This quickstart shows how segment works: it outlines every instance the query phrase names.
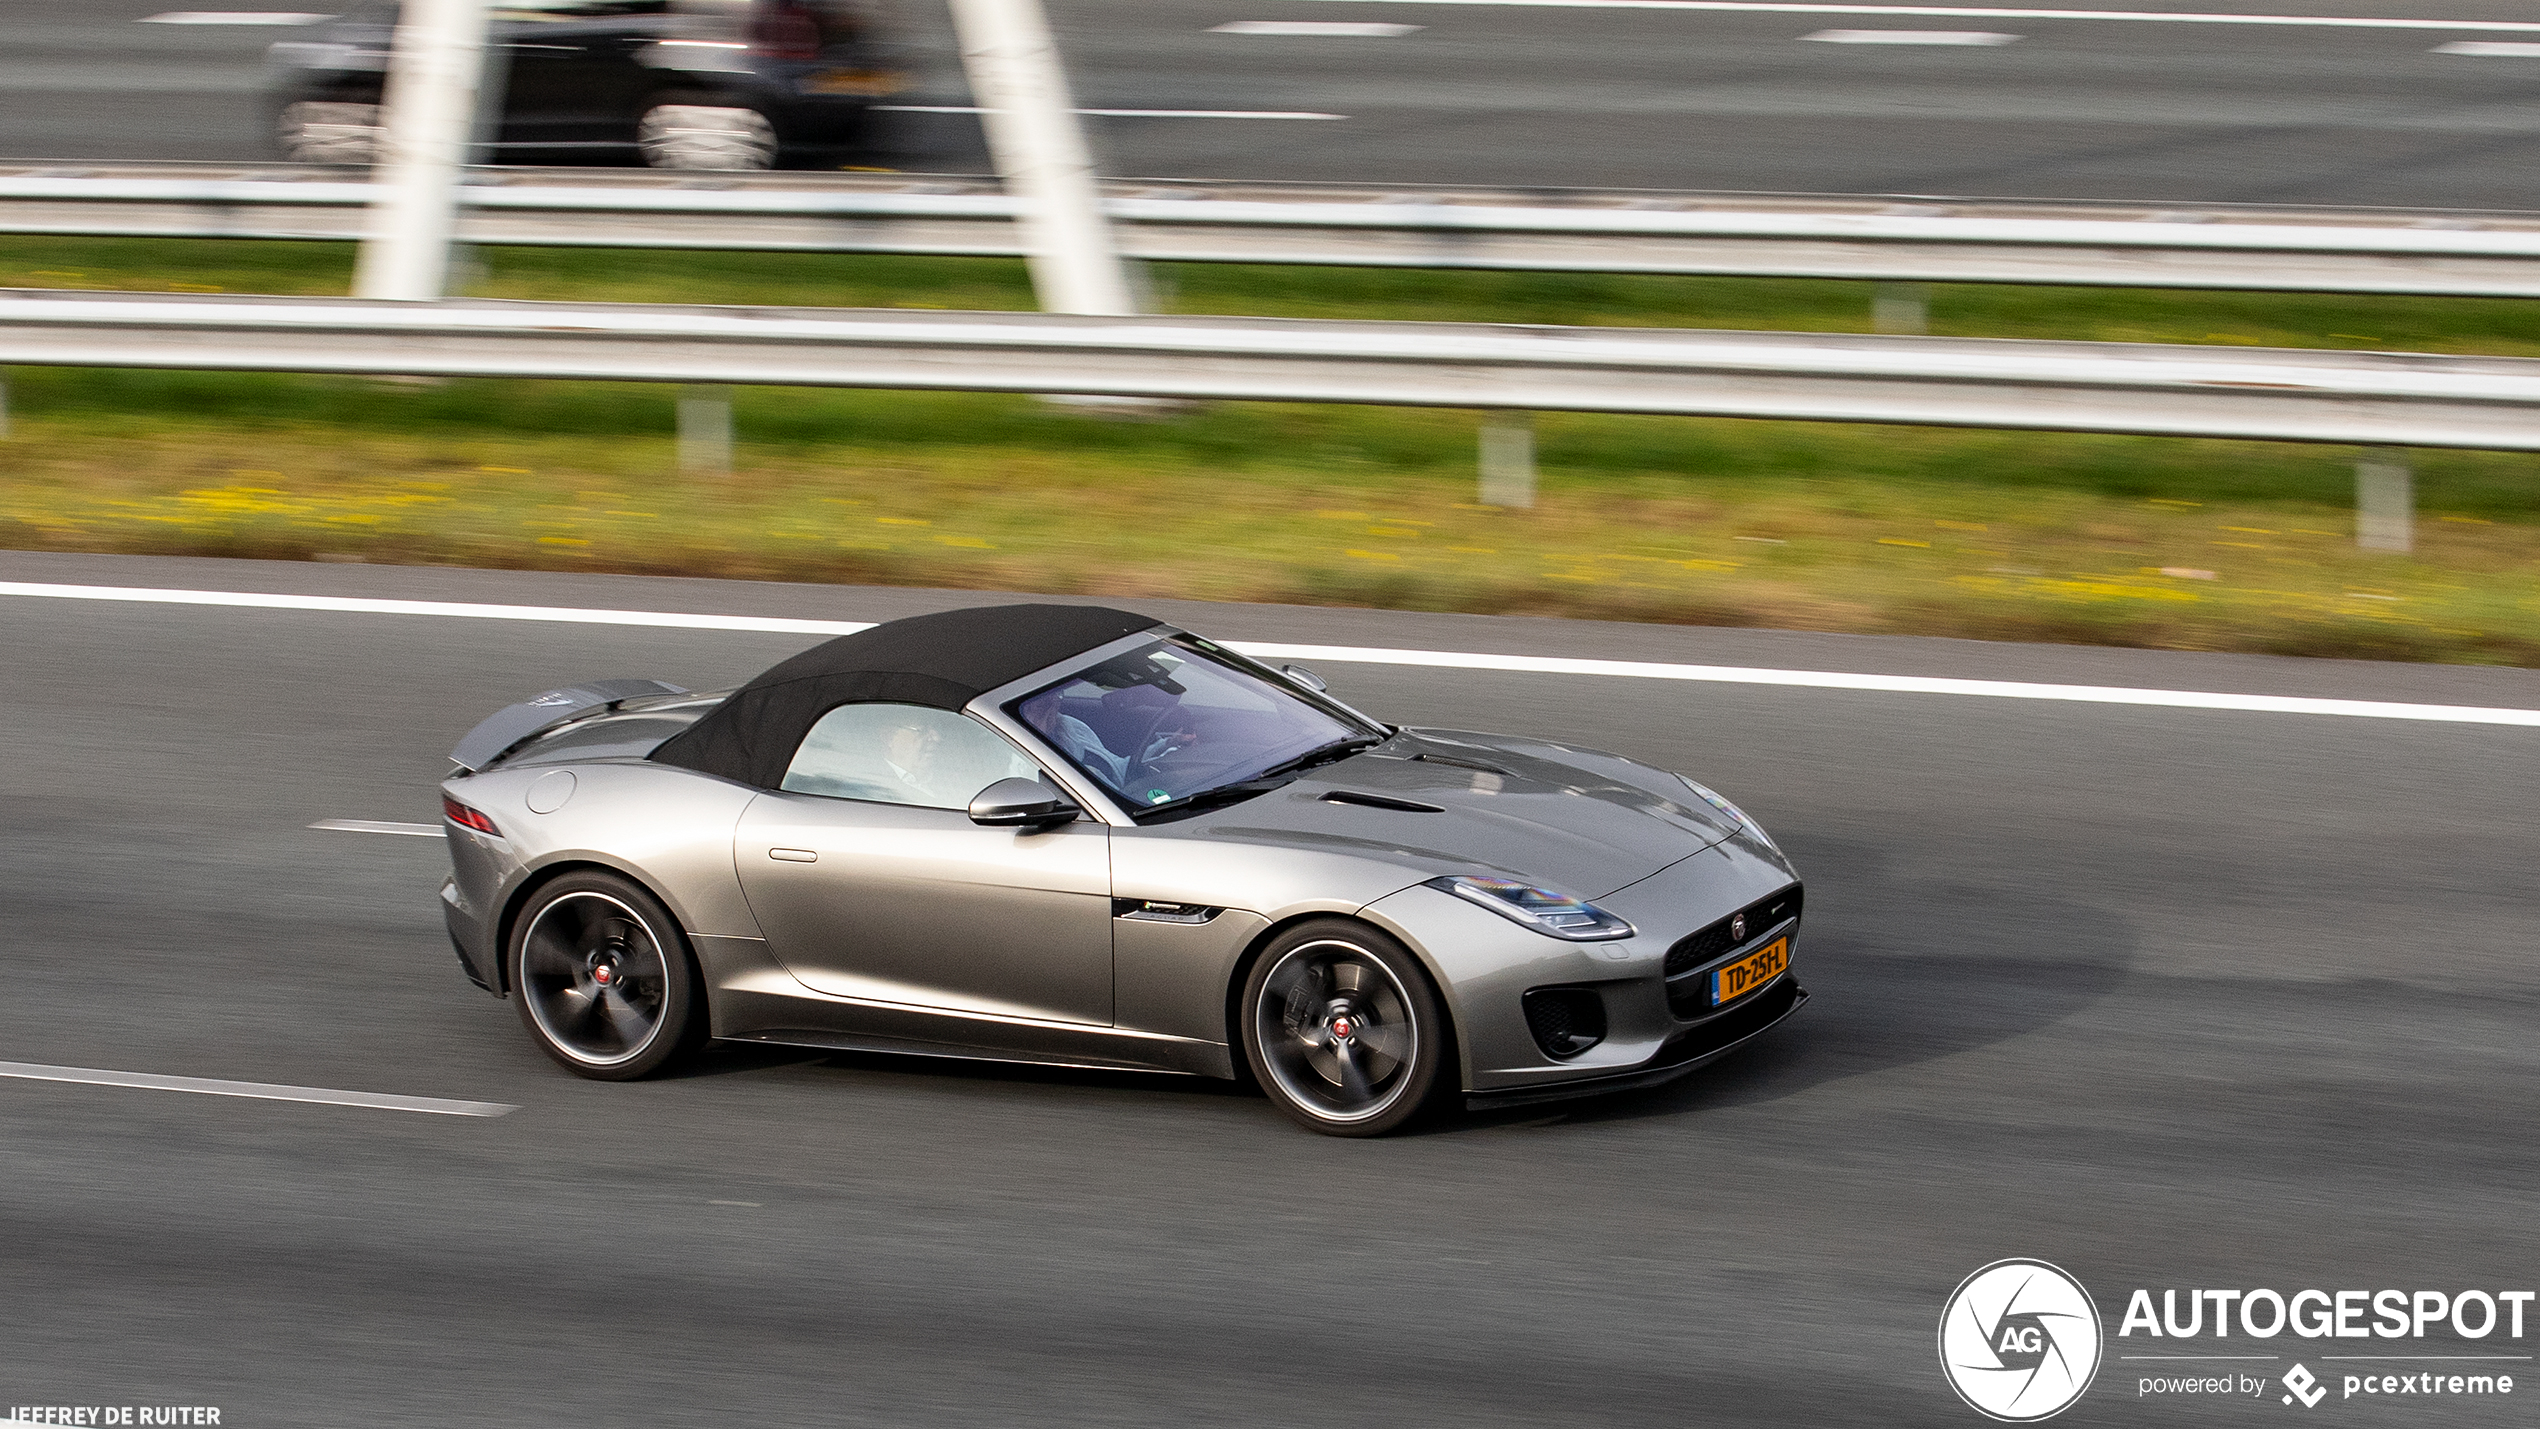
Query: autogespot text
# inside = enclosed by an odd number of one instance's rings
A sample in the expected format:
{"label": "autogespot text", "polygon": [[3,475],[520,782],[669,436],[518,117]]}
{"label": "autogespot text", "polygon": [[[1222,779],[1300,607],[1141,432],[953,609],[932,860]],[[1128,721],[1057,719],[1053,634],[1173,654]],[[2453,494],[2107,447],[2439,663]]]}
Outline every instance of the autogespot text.
{"label": "autogespot text", "polygon": [[2121,1338],[2141,1333],[2158,1339],[2229,1336],[2236,1307],[2241,1335],[2266,1340],[2288,1331],[2300,1339],[2414,1339],[2445,1331],[2463,1340],[2484,1340],[2504,1329],[2503,1338],[2518,1340],[2524,1337],[2526,1308],[2539,1292],[2466,1290],[2455,1294],[2434,1290],[2303,1290],[2287,1295],[2271,1289],[2186,1291],[2164,1290],[2157,1315],[2148,1289],[2135,1289],[2118,1333]]}

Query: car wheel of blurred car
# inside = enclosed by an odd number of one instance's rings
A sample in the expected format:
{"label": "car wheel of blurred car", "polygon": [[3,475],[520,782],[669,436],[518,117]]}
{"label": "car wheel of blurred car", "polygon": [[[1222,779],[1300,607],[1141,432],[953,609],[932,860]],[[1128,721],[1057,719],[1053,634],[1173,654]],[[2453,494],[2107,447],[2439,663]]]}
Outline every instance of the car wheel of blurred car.
{"label": "car wheel of blurred car", "polygon": [[517,918],[507,951],[509,981],[525,1025],[544,1051],[576,1074],[600,1080],[634,1080],[662,1070],[703,1043],[708,1026],[700,977],[687,941],[669,911],[647,891],[616,875],[595,871],[566,874],[539,890]]}
{"label": "car wheel of blurred car", "polygon": [[278,117],[277,137],[283,156],[297,162],[333,164],[368,164],[374,161],[379,147],[381,106],[376,104],[328,101],[298,101],[285,106]]}
{"label": "car wheel of blurred car", "polygon": [[1450,1072],[1452,1035],[1444,1007],[1416,959],[1394,939],[1365,924],[1327,917],[1302,923],[1275,939],[1255,960],[1240,1003],[1244,1048],[1249,1068],[1275,1106],[1299,1124],[1326,1134],[1366,1138],[1399,1130],[1425,1115],[1457,1081]]}
{"label": "car wheel of blurred car", "polygon": [[776,164],[779,144],[773,125],[765,116],[750,108],[663,102],[646,109],[638,123],[638,143],[646,163],[655,168],[687,170],[764,170]]}

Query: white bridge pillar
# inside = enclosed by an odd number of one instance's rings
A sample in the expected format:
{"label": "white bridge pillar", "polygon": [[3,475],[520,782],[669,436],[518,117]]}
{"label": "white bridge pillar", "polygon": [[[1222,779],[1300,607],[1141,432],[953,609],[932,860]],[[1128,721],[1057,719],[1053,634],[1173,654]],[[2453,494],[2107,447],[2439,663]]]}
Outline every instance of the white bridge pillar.
{"label": "white bridge pillar", "polygon": [[404,301],[435,301],[446,295],[457,206],[457,183],[472,142],[487,31],[485,0],[406,0],[395,34],[374,174],[377,193],[357,267],[355,297]]}
{"label": "white bridge pillar", "polygon": [[1044,312],[1127,316],[1137,311],[1132,284],[1103,212],[1094,164],[1064,73],[1063,63],[1039,0],[950,0],[967,77],[978,103],[996,168],[1016,204],[1036,294]]}

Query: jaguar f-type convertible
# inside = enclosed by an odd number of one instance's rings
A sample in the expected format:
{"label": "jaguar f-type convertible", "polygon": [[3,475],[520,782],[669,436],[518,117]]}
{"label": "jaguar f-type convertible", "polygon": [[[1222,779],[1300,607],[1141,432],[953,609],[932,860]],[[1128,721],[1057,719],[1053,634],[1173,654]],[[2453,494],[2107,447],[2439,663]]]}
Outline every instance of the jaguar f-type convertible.
{"label": "jaguar f-type convertible", "polygon": [[822,643],[728,692],[694,693],[654,680],[610,680],[550,692],[492,715],[459,742],[442,792],[453,874],[440,893],[460,961],[564,1068],[595,1079],[637,1079],[714,1039],[1248,1079],[1302,1126],[1335,1135],[1382,1135],[1446,1104],[1505,1105],[1656,1084],[1712,1060],[1789,1016],[1807,999],[1793,972],[1803,888],[1766,832],[1728,801],[1685,776],[1548,740],[1388,725],[1339,701],[1310,670],[1268,666],[1196,635],[1115,608],[1040,604],[965,609],[895,621]]}

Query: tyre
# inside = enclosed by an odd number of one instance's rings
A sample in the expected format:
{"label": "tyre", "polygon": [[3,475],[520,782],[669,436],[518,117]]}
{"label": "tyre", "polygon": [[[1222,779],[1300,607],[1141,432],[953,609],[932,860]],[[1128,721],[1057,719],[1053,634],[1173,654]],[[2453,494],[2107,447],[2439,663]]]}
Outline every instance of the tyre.
{"label": "tyre", "polygon": [[298,101],[285,106],[278,117],[276,135],[283,157],[297,162],[335,164],[371,164],[376,158],[380,140],[380,105],[369,103],[322,101]]}
{"label": "tyre", "polygon": [[646,164],[656,168],[682,170],[766,170],[776,163],[779,145],[774,127],[765,116],[750,108],[687,103],[658,103],[645,110],[638,122],[638,144]]}
{"label": "tyre", "polygon": [[1332,1136],[1372,1137],[1403,1129],[1429,1113],[1458,1086],[1452,1030],[1443,1005],[1420,964],[1396,940],[1360,922],[1330,917],[1300,924],[1273,940],[1254,962],[1238,1006],[1248,1068],[1275,1106],[1302,1126]]}
{"label": "tyre", "polygon": [[556,1061],[581,1076],[604,1080],[634,1080],[665,1070],[704,1042],[709,1025],[700,976],[686,938],[666,908],[644,889],[617,875],[594,871],[567,874],[539,889],[517,918],[507,948],[507,971],[519,1014],[534,1040]]}

